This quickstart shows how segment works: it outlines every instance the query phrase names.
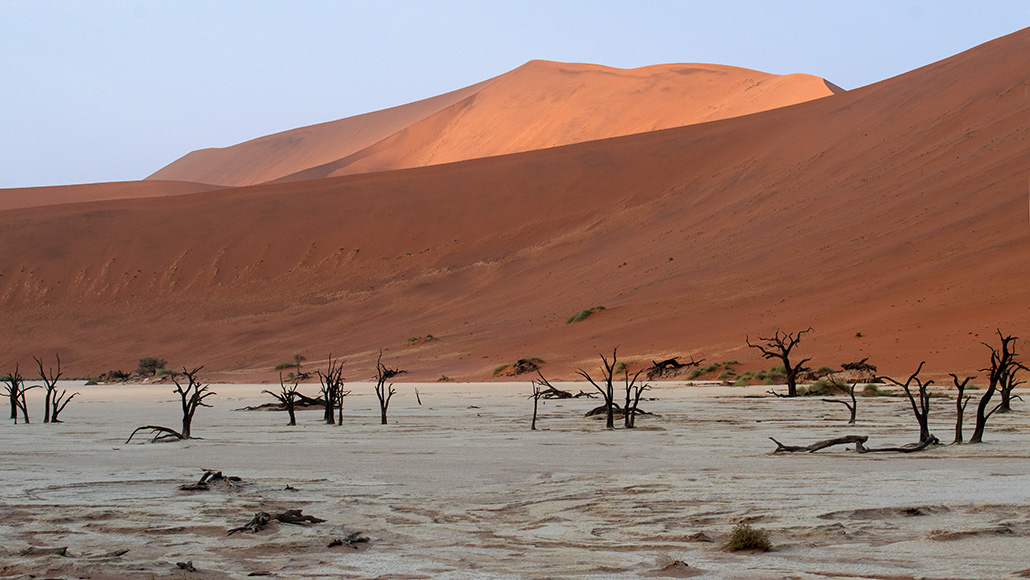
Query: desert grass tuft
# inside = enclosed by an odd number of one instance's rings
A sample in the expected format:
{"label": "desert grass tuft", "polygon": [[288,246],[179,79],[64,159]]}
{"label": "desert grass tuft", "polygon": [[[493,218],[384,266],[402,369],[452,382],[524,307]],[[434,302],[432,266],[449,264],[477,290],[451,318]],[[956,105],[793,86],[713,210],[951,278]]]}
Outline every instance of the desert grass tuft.
{"label": "desert grass tuft", "polygon": [[772,548],[767,533],[764,529],[752,527],[749,523],[740,522],[736,524],[731,533],[730,541],[726,548],[727,551],[753,550],[768,551]]}

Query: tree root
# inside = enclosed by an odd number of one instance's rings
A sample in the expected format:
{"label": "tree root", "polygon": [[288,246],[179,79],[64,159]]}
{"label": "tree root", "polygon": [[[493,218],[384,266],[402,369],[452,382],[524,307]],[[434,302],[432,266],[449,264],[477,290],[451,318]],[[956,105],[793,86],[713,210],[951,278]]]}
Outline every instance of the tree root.
{"label": "tree root", "polygon": [[356,544],[363,543],[367,543],[371,540],[367,537],[362,536],[360,532],[356,532],[349,534],[345,539],[333,539],[326,547],[335,547],[345,545],[354,549],[359,549]]}
{"label": "tree root", "polygon": [[237,483],[239,483],[243,480],[237,476],[224,476],[221,471],[212,470],[208,469],[200,479],[195,483],[179,485],[179,489],[185,491],[205,491],[209,490],[211,485],[223,484],[231,488],[235,488]]}

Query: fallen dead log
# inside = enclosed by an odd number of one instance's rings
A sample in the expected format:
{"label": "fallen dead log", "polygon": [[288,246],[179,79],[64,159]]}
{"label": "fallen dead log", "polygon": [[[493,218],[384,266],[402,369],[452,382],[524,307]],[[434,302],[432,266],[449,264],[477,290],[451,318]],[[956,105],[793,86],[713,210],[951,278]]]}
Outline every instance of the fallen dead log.
{"label": "fallen dead log", "polygon": [[932,445],[938,444],[939,440],[932,435],[927,439],[918,443],[896,447],[872,448],[864,447],[869,437],[865,435],[849,435],[841,437],[816,442],[806,446],[799,446],[785,445],[774,438],[768,437],[778,446],[774,453],[813,452],[833,446],[847,444],[855,444],[855,451],[859,453],[884,452],[909,453],[921,451]]}
{"label": "fallen dead log", "polygon": [[346,538],[340,539],[333,539],[326,547],[336,547],[346,545],[354,549],[358,549],[357,543],[367,543],[371,540],[368,537],[362,536],[360,532],[355,532],[350,534]]}
{"label": "fallen dead log", "polygon": [[869,439],[867,435],[849,435],[841,437],[820,441],[806,446],[796,446],[786,445],[776,440],[775,438],[769,437],[773,442],[777,444],[777,448],[773,453],[813,452],[833,446],[847,444],[856,444],[856,449],[861,451],[865,442]]}
{"label": "fallen dead log", "polygon": [[302,510],[298,509],[292,509],[275,515],[271,515],[266,512],[257,512],[254,517],[248,523],[236,528],[230,529],[227,535],[231,535],[237,532],[248,531],[252,533],[256,533],[265,527],[270,521],[275,520],[284,523],[299,525],[311,524],[324,522],[326,520],[316,517],[302,514]]}
{"label": "fallen dead log", "polygon": [[153,443],[160,440],[173,438],[179,440],[185,439],[182,434],[172,429],[161,426],[147,425],[149,426],[142,426],[135,429],[125,443],[129,443],[135,435],[137,433],[142,430],[150,430],[154,432],[154,436],[151,442]]}
{"label": "fallen dead log", "polygon": [[[606,405],[602,405],[592,409],[585,414],[584,417],[597,417],[606,415]],[[616,403],[612,403],[613,413],[613,417],[620,418],[624,417],[624,409]],[[635,409],[635,414],[649,416],[654,416],[654,413],[639,409]]]}
{"label": "fallen dead log", "polygon": [[67,556],[68,547],[45,547],[31,546],[18,554],[21,556],[33,556],[50,555]]}
{"label": "fallen dead log", "polygon": [[932,435],[925,440],[918,443],[898,447],[876,448],[862,448],[858,449],[858,453],[886,452],[909,453],[921,451],[932,445],[939,444],[939,440],[934,436]]}

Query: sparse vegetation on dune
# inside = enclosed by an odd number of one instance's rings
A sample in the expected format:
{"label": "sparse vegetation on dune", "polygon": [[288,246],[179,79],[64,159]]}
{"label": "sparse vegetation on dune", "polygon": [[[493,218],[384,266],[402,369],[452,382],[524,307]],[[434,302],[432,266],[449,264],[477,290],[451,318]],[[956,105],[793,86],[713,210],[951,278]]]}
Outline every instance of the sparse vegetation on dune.
{"label": "sparse vegetation on dune", "polygon": [[589,317],[596,312],[599,311],[605,310],[605,306],[598,306],[580,311],[566,319],[565,323],[568,324],[579,322],[584,320]]}

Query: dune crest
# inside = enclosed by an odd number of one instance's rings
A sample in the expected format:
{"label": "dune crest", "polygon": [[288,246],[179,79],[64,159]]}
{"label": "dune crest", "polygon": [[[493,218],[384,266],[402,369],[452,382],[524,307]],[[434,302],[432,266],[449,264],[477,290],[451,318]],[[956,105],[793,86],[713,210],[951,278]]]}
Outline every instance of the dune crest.
{"label": "dune crest", "polygon": [[693,124],[763,111],[834,94],[834,87],[818,77],[800,74],[781,76],[732,67],[702,64],[679,64],[620,69],[596,65],[532,61],[519,68],[479,84],[413,104],[267,136],[227,148],[195,151],[150,176],[224,185],[248,185],[279,180],[299,180],[431,165],[531,150]]}

